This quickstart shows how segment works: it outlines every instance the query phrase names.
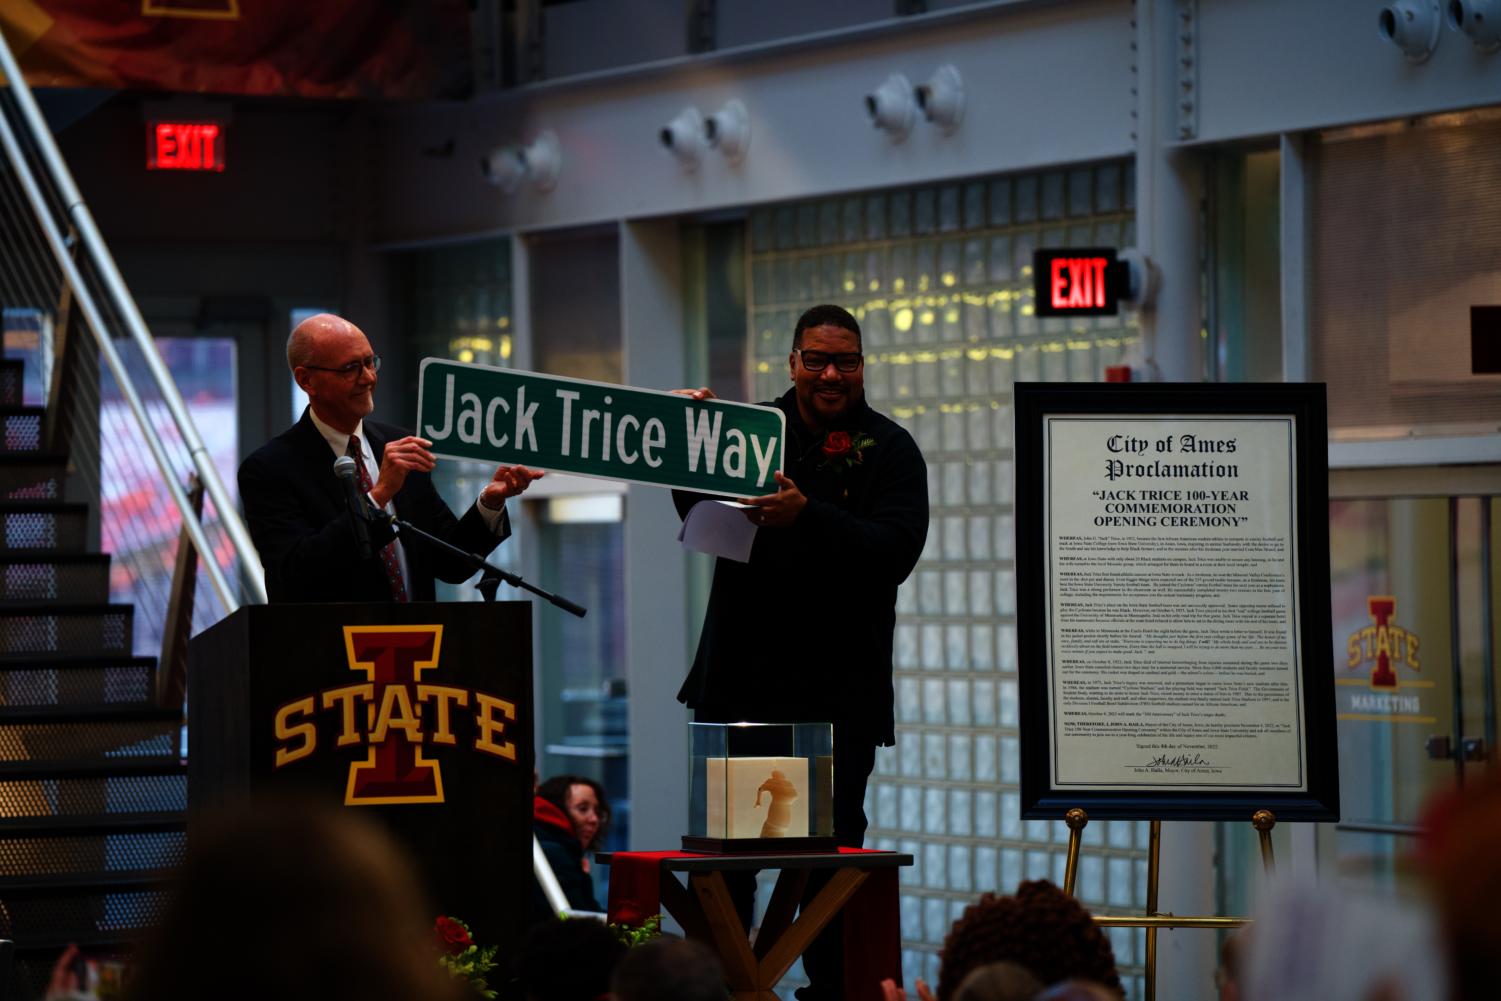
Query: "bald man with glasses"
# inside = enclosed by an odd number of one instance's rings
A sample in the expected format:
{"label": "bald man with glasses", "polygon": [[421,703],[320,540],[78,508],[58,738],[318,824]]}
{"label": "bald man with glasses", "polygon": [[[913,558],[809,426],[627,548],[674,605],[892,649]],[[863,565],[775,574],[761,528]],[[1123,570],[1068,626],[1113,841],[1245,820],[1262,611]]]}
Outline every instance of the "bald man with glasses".
{"label": "bald man with glasses", "polygon": [[386,525],[370,526],[371,555],[362,555],[351,524],[342,485],[332,471],[336,459],[346,455],[355,460],[357,482],[371,504],[472,553],[487,554],[511,533],[505,499],[520,494],[543,473],[520,466],[500,466],[473,505],[457,519],[433,487],[430,475],[437,462],[429,450],[431,443],[395,427],[369,420],[380,362],[360,328],[340,317],[321,313],[301,322],[287,340],[287,361],[297,383],[308,394],[309,406],[295,425],[254,452],[239,468],[239,486],[247,524],[264,566],[270,602],[434,601],[436,579],[460,584],[475,572],[465,563],[415,542],[403,544]]}

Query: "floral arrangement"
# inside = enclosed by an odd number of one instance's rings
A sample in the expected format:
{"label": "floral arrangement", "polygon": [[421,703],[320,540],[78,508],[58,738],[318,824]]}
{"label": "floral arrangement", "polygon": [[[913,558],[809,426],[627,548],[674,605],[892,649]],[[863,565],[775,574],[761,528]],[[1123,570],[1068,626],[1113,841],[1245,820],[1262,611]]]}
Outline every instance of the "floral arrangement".
{"label": "floral arrangement", "polygon": [[842,471],[863,463],[864,450],[873,447],[876,443],[872,437],[863,433],[850,434],[844,431],[829,431],[824,437],[820,445],[824,459],[819,468],[823,468],[831,465]]}
{"label": "floral arrangement", "polygon": [[652,915],[638,926],[621,923],[612,923],[607,926],[622,943],[629,947],[636,947],[661,936],[661,915]]}
{"label": "floral arrangement", "polygon": [[433,932],[436,945],[439,952],[438,962],[451,976],[466,980],[476,993],[487,999],[495,999],[498,993],[488,986],[486,977],[495,966],[496,946],[479,947],[474,943],[468,926],[460,920],[447,916],[439,916],[435,921]]}

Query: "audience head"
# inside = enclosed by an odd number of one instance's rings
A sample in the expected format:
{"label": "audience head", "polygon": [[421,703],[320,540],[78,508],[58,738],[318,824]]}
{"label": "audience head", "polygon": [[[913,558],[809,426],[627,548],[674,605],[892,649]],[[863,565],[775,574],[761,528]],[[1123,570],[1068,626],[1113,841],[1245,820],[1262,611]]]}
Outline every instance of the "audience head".
{"label": "audience head", "polygon": [[592,779],[570,775],[549,778],[537,788],[536,795],[558,807],[569,819],[581,843],[586,850],[593,850],[602,845],[609,829],[611,812],[603,787]]}
{"label": "audience head", "polygon": [[1111,946],[1086,909],[1049,881],[1030,881],[1021,883],[1014,895],[1000,897],[986,893],[955,922],[943,945],[937,1001],[953,1001],[959,984],[975,967],[1008,959],[1025,967],[1046,984],[1076,977],[1096,981],[1120,996],[1121,986]]}
{"label": "audience head", "polygon": [[627,948],[603,922],[587,918],[550,919],[533,927],[523,940],[517,965],[517,979],[526,1001],[597,1001],[608,996],[612,976]]}
{"label": "audience head", "polygon": [[1030,1001],[1044,986],[1026,967],[1011,961],[1000,961],[986,964],[975,968],[965,977],[956,990],[953,1001]]}
{"label": "audience head", "polygon": [[137,966],[127,985],[127,996],[145,1001],[186,1001],[212,995],[217,1001],[408,1001],[461,998],[460,988],[437,964],[429,930],[433,913],[421,892],[410,862],[382,829],[356,811],[293,803],[258,803],[192,819],[186,858],[174,878],[161,919],[137,952]]}
{"label": "audience head", "polygon": [[1219,963],[1215,977],[1219,1001],[1242,1001],[1241,974],[1246,940],[1250,933],[1247,928],[1241,928],[1226,936],[1219,951]]}
{"label": "audience head", "polygon": [[[1335,881],[1287,880],[1272,884],[1260,894],[1253,934],[1247,939],[1242,974],[1243,996],[1281,1001],[1434,1001],[1447,997],[1443,949],[1435,924],[1420,901],[1352,890]],[[1477,993],[1466,992],[1452,995],[1457,998],[1494,997],[1494,982]]]}
{"label": "audience head", "polygon": [[614,1001],[726,1001],[725,975],[719,960],[709,948],[698,942],[672,937],[661,937],[631,949],[620,963],[612,980],[612,990]]}
{"label": "audience head", "polygon": [[1495,850],[1496,832],[1501,830],[1501,781],[1491,779],[1430,805],[1423,818],[1428,831],[1421,847],[1423,860],[1433,884],[1437,913],[1446,949],[1454,999],[1492,996],[1501,982],[1501,922],[1495,918],[1495,904],[1501,897],[1501,858]]}
{"label": "audience head", "polygon": [[1083,979],[1070,979],[1050,986],[1036,994],[1032,1001],[1120,1001],[1122,994],[1118,991],[1113,991],[1096,982]]}

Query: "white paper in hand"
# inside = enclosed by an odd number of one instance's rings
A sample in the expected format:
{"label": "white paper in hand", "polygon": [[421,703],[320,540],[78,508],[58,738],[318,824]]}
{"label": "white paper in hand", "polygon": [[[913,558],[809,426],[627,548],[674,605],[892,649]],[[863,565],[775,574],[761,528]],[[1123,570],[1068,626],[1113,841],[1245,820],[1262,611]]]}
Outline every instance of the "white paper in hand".
{"label": "white paper in hand", "polygon": [[686,548],[741,562],[748,562],[757,528],[742,512],[753,506],[730,501],[706,500],[693,505],[685,519],[678,537]]}

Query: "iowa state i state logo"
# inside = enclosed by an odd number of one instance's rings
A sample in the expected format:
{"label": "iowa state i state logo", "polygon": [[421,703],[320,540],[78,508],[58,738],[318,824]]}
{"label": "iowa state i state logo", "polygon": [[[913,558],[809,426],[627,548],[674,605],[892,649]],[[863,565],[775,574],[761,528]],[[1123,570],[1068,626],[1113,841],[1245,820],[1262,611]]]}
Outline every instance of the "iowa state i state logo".
{"label": "iowa state i state logo", "polygon": [[336,748],[367,747],[365,759],[349,763],[345,805],[438,804],[445,801],[441,763],[422,754],[425,745],[456,746],[460,743],[452,724],[461,716],[472,716],[472,751],[515,762],[515,743],[503,739],[507,723],[516,720],[516,704],[488,693],[434,683],[422,676],[437,667],[441,653],[443,625],[343,626],[345,653],[350,671],[365,675],[365,681],[324,690],[283,704],[275,712],[275,768],[281,768],[312,755],[319,747],[319,734],[315,716],[320,710],[331,714],[337,725]]}
{"label": "iowa state i state logo", "polygon": [[1394,596],[1370,596],[1367,600],[1368,611],[1372,623],[1350,634],[1347,641],[1347,668],[1354,669],[1364,664],[1370,664],[1370,686],[1374,689],[1395,689],[1400,687],[1396,667],[1402,663],[1414,671],[1421,671],[1421,666],[1418,658],[1419,640],[1417,634],[1395,624],[1396,600]]}

